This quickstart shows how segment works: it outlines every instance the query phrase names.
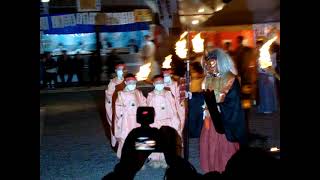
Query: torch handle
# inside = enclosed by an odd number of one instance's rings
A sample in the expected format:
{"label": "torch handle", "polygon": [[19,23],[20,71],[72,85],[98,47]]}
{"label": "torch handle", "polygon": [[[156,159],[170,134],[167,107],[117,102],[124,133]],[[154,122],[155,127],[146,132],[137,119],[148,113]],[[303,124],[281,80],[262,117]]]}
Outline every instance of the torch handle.
{"label": "torch handle", "polygon": [[267,69],[270,73],[271,72],[274,77],[280,81],[280,75],[276,72],[274,68],[271,67]]}

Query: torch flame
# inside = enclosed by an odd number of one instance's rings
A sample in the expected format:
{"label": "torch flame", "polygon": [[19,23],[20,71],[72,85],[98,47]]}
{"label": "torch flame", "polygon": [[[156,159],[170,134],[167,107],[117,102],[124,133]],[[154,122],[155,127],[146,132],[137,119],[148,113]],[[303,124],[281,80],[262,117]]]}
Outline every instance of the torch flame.
{"label": "torch flame", "polygon": [[192,40],[193,50],[194,52],[199,53],[203,52],[204,50],[204,39],[201,38],[200,33],[199,32]]}
{"label": "torch flame", "polygon": [[171,57],[172,59],[172,55],[171,54],[167,56],[166,55],[165,60],[162,64],[162,68],[171,68],[170,62],[171,64],[172,60]]}
{"label": "torch flame", "polygon": [[141,66],[140,67],[139,71],[136,75],[137,80],[139,81],[146,80],[148,77],[151,71],[151,63],[146,63],[148,64],[145,64]]}
{"label": "torch flame", "polygon": [[181,58],[186,58],[187,56],[188,49],[186,47],[187,42],[184,38],[184,40],[180,40],[176,42],[175,53]]}
{"label": "torch flame", "polygon": [[271,45],[277,38],[277,36],[274,37],[266,42],[260,49],[260,53],[259,62],[261,68],[264,69],[268,68],[268,67],[272,66],[271,55],[270,57],[269,49]]}
{"label": "torch flame", "polygon": [[181,33],[180,40],[181,40],[189,33],[186,31],[182,34]]}
{"label": "torch flame", "polygon": [[276,147],[273,147],[269,150],[272,152],[276,152],[280,151],[280,149]]}

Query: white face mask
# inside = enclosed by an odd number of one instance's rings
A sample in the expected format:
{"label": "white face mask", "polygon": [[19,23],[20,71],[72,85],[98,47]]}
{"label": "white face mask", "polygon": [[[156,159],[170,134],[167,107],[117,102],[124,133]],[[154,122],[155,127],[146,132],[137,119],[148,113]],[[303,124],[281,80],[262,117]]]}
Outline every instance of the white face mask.
{"label": "white face mask", "polygon": [[126,88],[128,91],[132,91],[135,90],[136,86],[136,84],[128,84],[127,86],[126,84]]}
{"label": "white face mask", "polygon": [[155,90],[160,91],[162,91],[164,88],[164,84],[155,84]]}
{"label": "white face mask", "polygon": [[171,77],[169,76],[164,76],[164,82],[167,83],[171,83]]}
{"label": "white face mask", "polygon": [[122,79],[123,77],[123,71],[121,70],[116,70],[117,77],[118,79]]}

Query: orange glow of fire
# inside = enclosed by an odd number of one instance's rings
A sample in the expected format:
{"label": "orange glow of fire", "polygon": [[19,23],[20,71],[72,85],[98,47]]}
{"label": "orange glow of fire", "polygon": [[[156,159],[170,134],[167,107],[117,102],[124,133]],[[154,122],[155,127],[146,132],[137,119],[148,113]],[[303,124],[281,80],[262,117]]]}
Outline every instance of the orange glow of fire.
{"label": "orange glow of fire", "polygon": [[263,69],[265,69],[272,66],[271,55],[270,57],[269,49],[271,45],[277,38],[277,36],[274,37],[266,42],[260,49],[260,55],[258,60],[259,60],[260,67]]}
{"label": "orange glow of fire", "polygon": [[148,64],[145,64],[141,66],[140,67],[139,71],[136,75],[136,77],[138,81],[142,81],[147,79],[151,71],[151,63],[146,63]]}
{"label": "orange glow of fire", "polygon": [[171,64],[172,60],[172,55],[171,54],[167,56],[166,55],[165,60],[162,64],[162,68],[171,68],[170,62]]}
{"label": "orange glow of fire", "polygon": [[181,58],[186,58],[187,56],[188,49],[186,48],[187,42],[184,38],[183,40],[180,40],[176,42],[175,47],[176,45],[175,49],[175,53]]}
{"label": "orange glow of fire", "polygon": [[272,152],[276,152],[281,150],[276,147],[272,147],[270,150]]}
{"label": "orange glow of fire", "polygon": [[200,33],[199,33],[192,39],[193,51],[196,53],[200,53],[204,51],[204,39],[201,38]]}

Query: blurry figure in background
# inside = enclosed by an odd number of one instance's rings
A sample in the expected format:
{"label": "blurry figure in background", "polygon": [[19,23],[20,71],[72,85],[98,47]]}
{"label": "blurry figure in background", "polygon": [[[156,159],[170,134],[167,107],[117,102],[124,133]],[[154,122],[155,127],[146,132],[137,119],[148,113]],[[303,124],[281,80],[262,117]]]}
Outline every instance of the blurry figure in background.
{"label": "blurry figure in background", "polygon": [[189,120],[189,129],[190,137],[193,138],[199,138],[203,124],[203,112],[204,96],[201,86],[203,81],[205,77],[203,68],[202,67],[200,62],[192,62],[190,65],[191,83],[190,90],[192,94],[192,98],[189,101],[189,115],[190,113]]}
{"label": "blurry figure in background", "polygon": [[106,64],[108,68],[108,78],[111,79],[112,79],[112,75],[115,73],[115,69],[114,69],[116,64],[119,64],[117,63],[122,62],[120,56],[118,54],[116,49],[112,49],[112,50],[108,56],[107,55],[107,60]]}
{"label": "blurry figure in background", "polygon": [[159,65],[155,60],[155,53],[156,49],[154,44],[151,40],[151,39],[150,35],[145,35],[145,42],[143,44],[141,51],[141,55],[144,62],[145,63],[151,63],[151,71],[149,75],[148,79],[152,79],[153,76],[160,73]]}
{"label": "blurry figure in background", "polygon": [[146,106],[146,98],[145,98],[140,90],[136,89],[136,85],[137,81],[134,75],[132,74],[126,74],[124,82],[125,82],[125,86],[124,90],[118,92],[118,96],[115,102],[115,113],[114,130],[114,134],[116,139],[118,143],[117,156],[119,158],[121,157],[121,153],[124,142],[129,132],[133,129],[140,126],[137,122],[136,119],[136,112],[138,107],[141,106]]}
{"label": "blurry figure in background", "polygon": [[139,49],[139,48],[135,40],[134,39],[130,39],[128,45],[130,53],[130,54],[137,53],[138,53]]}
{"label": "blurry figure in background", "polygon": [[255,50],[252,48],[244,46],[242,49],[238,54],[237,56],[238,62],[242,62],[238,64],[238,77],[240,78],[241,92],[242,108],[244,109],[246,122],[247,122],[247,128],[249,131],[249,117],[252,106],[256,102],[257,90],[257,78],[258,74],[257,69],[257,62]]}
{"label": "blurry figure in background", "polygon": [[[154,123],[149,126],[154,127],[159,129],[163,126],[169,126],[175,129],[179,134],[181,136],[182,128],[183,130],[182,124],[179,119],[175,101],[174,97],[171,92],[164,89],[165,85],[163,76],[159,75],[156,75],[153,79],[154,90],[148,94],[147,101],[147,106],[155,107],[154,108],[155,112],[155,116]],[[164,155],[163,153],[152,153],[149,157],[150,162],[149,163],[153,168],[157,168],[161,167],[166,168],[167,166]]]}
{"label": "blurry figure in background", "polygon": [[[273,43],[271,46],[271,51],[276,55],[272,55],[275,56],[276,60],[276,67],[275,69],[278,74],[280,74],[280,45],[276,43]],[[279,103],[280,105],[280,80],[276,79],[275,78],[276,82],[276,85],[277,95]]]}
{"label": "blurry figure in background", "polygon": [[243,44],[244,38],[243,36],[238,36],[237,39],[237,47],[235,51],[237,53],[239,53],[242,49],[244,46]]}
{"label": "blurry figure in background", "polygon": [[[62,54],[58,59],[57,61],[58,65],[58,74],[60,78],[61,82],[61,86],[64,87],[67,85],[71,85],[69,84],[71,83],[73,74],[72,69],[72,62],[71,58],[67,55],[67,51],[63,50],[62,53]],[[65,77],[67,74],[67,84],[65,81]]]}
{"label": "blurry figure in background", "polygon": [[45,75],[46,73],[45,68],[45,64],[46,58],[44,54],[41,54],[40,57],[40,89],[44,88],[46,85],[46,79]]}
{"label": "blurry figure in background", "polygon": [[232,46],[231,42],[225,42],[224,45],[224,49],[227,54],[229,54],[229,56],[233,57],[234,55],[234,53],[231,48]]}
{"label": "blurry figure in background", "polygon": [[[123,84],[124,77],[124,73],[125,65],[122,61],[115,65],[116,77],[111,80],[108,85],[108,87],[105,91],[105,98],[106,96],[105,103],[106,115],[111,134],[111,143],[113,147],[116,145],[116,140],[112,131],[112,122],[114,118],[113,110],[115,107],[115,99],[117,98],[113,98],[114,94],[116,94],[119,92],[116,92],[116,86],[122,84]],[[123,90],[124,86],[123,88],[120,90]]]}
{"label": "blurry figure in background", "polygon": [[92,85],[98,86],[100,83],[100,78],[102,70],[102,63],[97,51],[94,51],[91,57],[90,57],[88,66],[89,68],[89,74],[91,86]]}
{"label": "blurry figure in background", "polygon": [[72,66],[74,71],[72,72],[75,74],[76,74],[78,81],[78,85],[81,86],[83,85],[83,72],[84,62],[83,58],[82,58],[80,53],[79,52],[75,54],[73,61],[73,66]]}
{"label": "blurry figure in background", "polygon": [[240,91],[240,85],[238,80],[236,77],[237,71],[230,56],[221,49],[215,49],[208,52],[208,55],[204,59],[203,65],[204,65],[206,76],[203,84],[205,89],[204,122],[200,138],[200,166],[205,172],[214,171],[223,172],[229,159],[239,149],[239,145],[245,147],[247,146],[246,125],[243,110],[241,106]]}
{"label": "blurry figure in background", "polygon": [[244,37],[242,36],[238,36],[237,39],[237,44],[236,44],[237,46],[233,54],[233,57],[232,58],[234,62],[237,69],[241,66],[242,61],[241,56],[241,54],[245,46],[243,44]]}
{"label": "blurry figure in background", "polygon": [[52,58],[50,52],[45,52],[44,56],[45,56],[44,60],[44,64],[46,73],[45,75],[46,81],[48,88],[48,89],[55,88],[55,86],[57,83],[57,65],[56,61]]}
{"label": "blurry figure in background", "polygon": [[180,121],[182,127],[180,130],[182,131],[177,131],[182,135],[183,130],[185,118],[185,108],[184,101],[181,101],[180,94],[180,88],[177,81],[172,78],[172,70],[170,69],[162,69],[162,72],[164,80],[164,85],[166,90],[169,90],[174,98],[176,109],[177,109],[178,117]]}
{"label": "blurry figure in background", "polygon": [[[277,111],[277,106],[278,108],[276,89],[275,79],[273,75],[269,72],[259,67],[258,66],[259,77],[258,75],[259,97],[259,104],[256,110],[260,113],[269,114]],[[271,59],[272,63],[272,67],[274,68],[277,66],[276,61],[276,53],[273,52],[274,49],[270,48]]]}

